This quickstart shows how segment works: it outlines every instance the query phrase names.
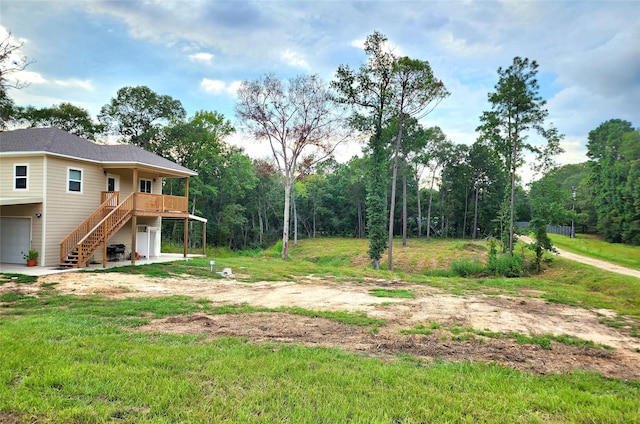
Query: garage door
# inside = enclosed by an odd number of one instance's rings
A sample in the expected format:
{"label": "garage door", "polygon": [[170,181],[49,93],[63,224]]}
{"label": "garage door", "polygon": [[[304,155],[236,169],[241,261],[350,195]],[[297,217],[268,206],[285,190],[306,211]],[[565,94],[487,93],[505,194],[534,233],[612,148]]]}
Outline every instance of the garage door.
{"label": "garage door", "polygon": [[20,264],[25,263],[23,256],[30,249],[30,232],[31,220],[28,218],[3,218],[0,218],[0,262],[5,263],[15,263]]}

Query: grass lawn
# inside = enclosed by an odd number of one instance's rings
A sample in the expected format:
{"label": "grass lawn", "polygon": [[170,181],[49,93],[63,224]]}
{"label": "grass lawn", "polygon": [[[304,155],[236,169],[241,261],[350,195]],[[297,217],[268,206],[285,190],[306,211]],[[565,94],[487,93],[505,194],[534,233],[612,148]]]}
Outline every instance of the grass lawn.
{"label": "grass lawn", "polygon": [[[243,338],[206,339],[201,336],[139,333],[135,329],[155,318],[202,312],[209,314],[240,312],[236,307],[216,308],[207,301],[184,296],[116,299],[59,295],[53,286],[33,295],[6,293],[0,297],[0,422],[18,423],[47,422],[58,423],[143,422],[336,423],[507,422],[538,423],[548,422],[639,423],[640,382],[606,379],[594,373],[532,375],[488,363],[425,361],[406,355],[390,358],[378,358],[327,348],[313,348],[281,343],[254,344]],[[447,260],[458,258],[482,259],[486,252],[484,245],[453,240],[411,241],[409,248],[394,247],[396,272],[366,268],[366,241],[335,239],[303,240],[287,262],[275,258],[272,251],[245,256],[216,251],[206,259],[138,267],[125,267],[118,271],[157,275],[219,277],[208,272],[208,261],[214,257],[217,267],[232,267],[239,275],[246,274],[246,281],[293,279],[312,276],[339,281],[361,281],[368,278],[409,281],[441,287],[460,295],[488,290],[512,294],[523,288],[537,289],[550,301],[593,307],[606,307],[630,317],[640,318],[640,280],[597,271],[559,259],[543,275],[512,279],[489,277],[475,278],[433,277],[433,269],[447,270]],[[377,326],[377,321],[358,314],[336,312],[322,316],[353,325]],[[410,291],[385,290],[376,294],[385,297],[411,297]],[[282,307],[281,311],[310,317],[321,312]],[[436,326],[411,330],[425,333]]]}

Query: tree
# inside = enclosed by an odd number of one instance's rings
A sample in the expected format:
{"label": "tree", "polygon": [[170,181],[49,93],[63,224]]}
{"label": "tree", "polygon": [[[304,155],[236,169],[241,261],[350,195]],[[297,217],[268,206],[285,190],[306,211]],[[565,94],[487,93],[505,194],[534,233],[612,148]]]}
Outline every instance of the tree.
{"label": "tree", "polygon": [[336,79],[330,83],[336,92],[336,102],[350,106],[352,110],[351,126],[371,135],[369,139],[370,159],[366,202],[367,216],[367,229],[369,237],[369,245],[368,254],[373,263],[375,269],[379,269],[380,258],[387,247],[385,232],[386,224],[385,216],[386,206],[386,194],[385,167],[387,156],[385,150],[388,141],[382,138],[383,125],[392,114],[391,107],[394,93],[391,80],[395,58],[386,46],[387,38],[379,32],[375,32],[366,39],[364,49],[368,58],[367,62],[361,65],[357,72],[346,65],[340,65],[336,73]]}
{"label": "tree", "polygon": [[0,43],[0,129],[5,129],[7,121],[11,118],[14,112],[14,103],[8,94],[9,87],[18,89],[23,88],[29,84],[18,80],[10,81],[9,76],[14,73],[19,72],[23,70],[33,62],[26,57],[19,54],[19,51],[23,44],[15,40],[12,36],[11,32],[8,32],[5,37]]}
{"label": "tree", "polygon": [[505,175],[502,164],[499,159],[497,153],[492,149],[476,141],[471,147],[469,154],[469,163],[472,170],[472,174],[474,194],[474,205],[472,239],[476,239],[478,235],[478,230],[482,230],[487,234],[494,234],[492,221],[499,213],[500,204],[505,187]]}
{"label": "tree", "polygon": [[186,112],[180,101],[166,95],[159,95],[146,86],[138,86],[136,87],[124,87],[118,90],[115,98],[111,99],[110,103],[102,107],[98,117],[99,122],[104,125],[106,131],[110,134],[121,136],[124,141],[138,146],[146,150],[156,153],[161,154],[162,149],[158,147],[158,137],[163,127],[180,121],[186,118]]}
{"label": "tree", "polygon": [[249,220],[246,215],[248,200],[253,194],[258,181],[251,159],[238,148],[231,147],[224,149],[221,155],[220,166],[213,176],[217,182],[218,194],[214,199],[207,199],[206,207],[212,209],[213,214],[212,218],[218,225],[216,236],[231,248],[247,247],[247,239]]}
{"label": "tree", "polygon": [[316,163],[330,157],[338,144],[346,139],[341,130],[342,118],[333,106],[328,89],[318,76],[298,76],[285,83],[271,74],[252,81],[243,81],[239,90],[236,106],[236,114],[248,132],[258,140],[265,140],[269,143],[273,157],[284,179],[284,213],[282,259],[288,259],[291,190],[296,177],[297,167],[304,154],[313,155],[311,163]]}
{"label": "tree", "polygon": [[277,166],[269,161],[262,159],[253,161],[253,168],[258,179],[254,197],[256,204],[256,212],[258,223],[258,243],[262,246],[271,232],[270,217],[275,217],[279,194],[282,190],[278,173]]}
{"label": "tree", "polygon": [[426,166],[423,162],[424,157],[428,143],[427,131],[418,122],[416,118],[410,118],[405,121],[401,146],[402,162],[403,167],[402,172],[403,184],[402,226],[403,246],[406,246],[408,219],[408,195],[407,191],[408,177],[411,177],[412,184],[415,184],[416,192],[418,237],[421,237],[421,215],[420,180]]}
{"label": "tree", "polygon": [[102,125],[95,124],[87,110],[76,106],[70,103],[61,103],[60,105],[56,105],[39,109],[29,106],[25,108],[20,107],[16,108],[13,119],[18,122],[24,122],[30,127],[38,127],[53,126],[71,133],[91,140],[95,140],[97,134],[101,133],[103,129]]}
{"label": "tree", "polygon": [[570,193],[560,188],[556,178],[556,171],[547,172],[544,177],[530,184],[529,196],[531,207],[531,216],[530,227],[533,231],[535,240],[530,247],[536,254],[536,268],[539,273],[541,270],[541,262],[544,251],[555,251],[546,230],[546,225],[560,225],[565,223],[572,212],[568,210],[565,206],[570,195]]}
{"label": "tree", "polygon": [[447,164],[442,173],[440,188],[441,193],[445,196],[441,209],[445,217],[442,221],[447,229],[446,236],[452,235],[456,237],[466,238],[467,233],[467,229],[470,225],[471,221],[469,214],[473,190],[473,170],[470,163],[470,147],[464,144],[455,145],[453,154],[454,160],[448,160]]}
{"label": "tree", "polygon": [[156,142],[160,151],[160,155],[169,159],[190,169],[200,172],[211,158],[220,154],[224,147],[224,139],[234,133],[235,129],[232,124],[223,114],[213,111],[197,111],[192,118],[186,121],[176,122],[164,128],[161,135],[157,138]]}
{"label": "tree", "polygon": [[590,180],[597,217],[597,228],[607,241],[634,244],[640,244],[640,186],[638,182],[638,174],[640,166],[640,130],[634,130],[630,122],[617,119],[611,119],[589,133],[587,146],[588,166],[590,170]]}
{"label": "tree", "polygon": [[10,82],[9,77],[11,74],[22,71],[33,62],[25,56],[20,55],[19,50],[24,44],[15,40],[12,36],[11,32],[8,32],[5,37],[0,43],[0,87],[5,88],[18,88],[18,89],[26,87],[28,83],[17,80]]}
{"label": "tree", "polygon": [[[565,209],[575,211],[572,217],[576,232],[595,232],[597,222],[596,211],[592,194],[591,184],[589,180],[590,171],[586,162],[575,164],[569,164],[559,167],[553,171],[559,189],[572,195],[566,199]],[[565,225],[570,223],[568,221]]]}
{"label": "tree", "polygon": [[[225,155],[230,153],[228,148],[224,142],[224,138],[233,133],[234,129],[230,122],[217,112],[199,111],[188,121],[176,122],[169,126],[163,128],[156,138],[155,142],[160,155],[190,169],[197,171],[198,175],[190,179],[189,190],[190,209],[193,214],[197,213],[211,221],[215,220],[220,209],[210,205],[218,198],[221,188],[220,178],[225,160]],[[168,179],[165,183],[163,190],[168,193],[179,195],[184,194],[184,184],[176,179]],[[210,225],[207,232],[213,231]]]}
{"label": "tree", "polygon": [[440,128],[436,126],[428,129],[429,139],[428,153],[423,158],[432,172],[429,193],[427,216],[427,224],[426,237],[429,241],[431,232],[431,216],[433,200],[433,188],[435,183],[437,172],[449,161],[453,159],[452,155],[454,147],[453,143],[447,139],[445,135]]}
{"label": "tree", "polygon": [[10,120],[14,113],[14,102],[9,96],[6,89],[0,85],[0,130],[3,130],[6,126],[6,122]]}
{"label": "tree", "polygon": [[388,269],[393,270],[393,230],[395,207],[395,196],[399,154],[402,143],[404,122],[407,117],[418,119],[422,118],[432,111],[440,101],[449,95],[442,82],[434,78],[429,62],[403,57],[394,61],[391,77],[392,81],[392,89],[397,91],[394,100],[398,122],[398,131],[396,139],[393,163],[391,194],[391,205],[389,210]]}
{"label": "tree", "polygon": [[[536,79],[538,64],[526,58],[515,57],[511,66],[505,69],[498,68],[499,80],[495,87],[495,91],[488,94],[488,99],[491,104],[491,110],[483,112],[480,118],[481,124],[477,129],[481,134],[480,138],[494,147],[501,157],[509,172],[511,184],[510,191],[508,241],[510,255],[513,255],[516,187],[516,177],[517,171],[524,162],[523,154],[528,151],[534,153],[539,161],[544,162],[561,152],[559,142],[563,136],[559,134],[553,127],[544,128],[544,121],[549,112],[544,108],[546,102],[539,94],[539,86]],[[540,147],[528,142],[528,133],[533,130],[546,140],[546,147]]]}

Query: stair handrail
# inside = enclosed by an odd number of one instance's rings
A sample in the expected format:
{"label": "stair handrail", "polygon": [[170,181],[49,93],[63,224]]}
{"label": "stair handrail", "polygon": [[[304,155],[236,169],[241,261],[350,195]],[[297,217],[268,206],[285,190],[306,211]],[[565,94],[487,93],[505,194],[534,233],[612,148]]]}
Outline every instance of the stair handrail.
{"label": "stair handrail", "polygon": [[[116,206],[105,216],[83,237],[77,242],[78,250],[78,267],[82,266],[96,250],[98,245],[104,241],[104,239],[108,239],[111,232],[116,227],[125,219],[134,208],[134,201],[136,193],[132,192],[121,202]],[[103,229],[103,234],[85,246],[85,242],[101,228]],[[110,220],[117,215],[116,220]]]}
{"label": "stair handrail", "polygon": [[113,198],[119,198],[119,192],[113,192],[113,194],[100,204],[96,210],[65,237],[60,243],[60,261],[61,263],[68,254],[78,245],[79,241],[87,235],[90,230],[88,229],[90,224],[92,229],[96,226],[95,222],[99,222],[104,218],[106,209],[107,210],[114,205],[111,204]]}

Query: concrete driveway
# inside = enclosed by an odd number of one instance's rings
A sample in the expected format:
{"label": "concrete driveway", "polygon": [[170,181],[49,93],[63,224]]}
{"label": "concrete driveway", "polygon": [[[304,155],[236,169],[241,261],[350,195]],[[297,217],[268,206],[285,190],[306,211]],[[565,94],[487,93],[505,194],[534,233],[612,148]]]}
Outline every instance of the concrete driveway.
{"label": "concrete driveway", "polygon": [[[68,272],[75,272],[81,270],[86,270],[103,269],[102,264],[91,264],[83,268],[77,268],[61,269],[58,267],[48,267],[42,266],[28,267],[23,264],[14,264],[0,263],[0,273],[13,274],[20,274],[36,276],[40,276]],[[171,262],[185,260],[183,254],[162,253],[159,257],[155,257],[147,259],[143,259],[136,261],[136,266],[154,263]],[[128,259],[124,261],[107,262],[107,268],[132,265]],[[195,254],[193,255],[188,255],[187,259],[200,257],[204,256]]]}

